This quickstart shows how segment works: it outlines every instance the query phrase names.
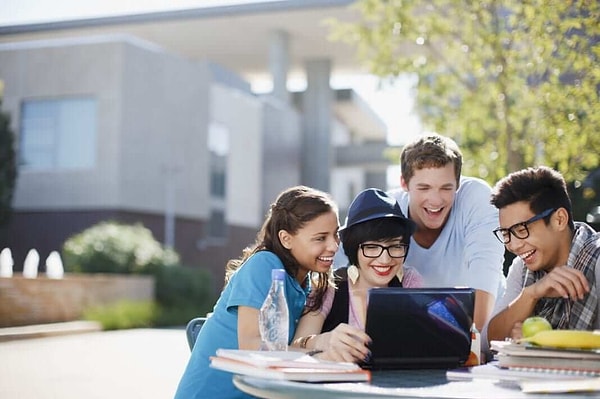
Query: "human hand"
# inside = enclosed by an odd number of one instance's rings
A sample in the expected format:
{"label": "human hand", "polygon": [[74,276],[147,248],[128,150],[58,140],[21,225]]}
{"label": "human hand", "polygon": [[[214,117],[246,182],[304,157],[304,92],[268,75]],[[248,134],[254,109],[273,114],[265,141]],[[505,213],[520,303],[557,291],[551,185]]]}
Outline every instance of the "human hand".
{"label": "human hand", "polygon": [[370,355],[370,351],[366,345],[371,341],[369,336],[361,330],[344,323],[340,323],[336,328],[329,332],[317,335],[315,343],[315,348],[324,351],[318,357],[325,360],[349,362],[357,363],[365,360]]}
{"label": "human hand", "polygon": [[531,286],[532,294],[536,299],[547,297],[559,297],[582,300],[589,291],[589,283],[582,272],[573,268],[565,266],[557,266],[536,283]]}
{"label": "human hand", "polygon": [[513,340],[518,340],[522,338],[522,322],[516,322],[513,326],[513,327],[510,333],[510,338]]}

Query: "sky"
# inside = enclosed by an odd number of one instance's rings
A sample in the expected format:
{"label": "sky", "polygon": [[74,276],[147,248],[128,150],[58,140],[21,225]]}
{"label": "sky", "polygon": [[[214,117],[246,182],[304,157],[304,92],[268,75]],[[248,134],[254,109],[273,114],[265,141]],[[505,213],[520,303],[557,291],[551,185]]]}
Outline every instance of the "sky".
{"label": "sky", "polygon": [[[0,26],[15,25],[27,23],[45,22],[84,18],[119,15],[146,12],[230,5],[258,2],[279,1],[278,0],[122,0],[0,0],[3,4],[0,8]],[[383,89],[378,87],[378,79],[373,76],[334,76],[330,84],[335,88],[353,88],[372,108],[375,113],[384,121],[388,129],[388,143],[398,145],[420,134],[420,126],[418,120],[412,111],[413,103],[410,90],[414,82],[408,77],[400,78],[394,85],[386,84]],[[294,82],[289,82],[287,87],[291,90],[296,89]],[[391,179],[396,180],[393,175]]]}
{"label": "sky", "polygon": [[0,25],[11,25],[23,23],[44,22],[90,17],[111,16],[134,13],[204,7],[275,1],[279,0],[147,0],[3,0],[0,9]]}

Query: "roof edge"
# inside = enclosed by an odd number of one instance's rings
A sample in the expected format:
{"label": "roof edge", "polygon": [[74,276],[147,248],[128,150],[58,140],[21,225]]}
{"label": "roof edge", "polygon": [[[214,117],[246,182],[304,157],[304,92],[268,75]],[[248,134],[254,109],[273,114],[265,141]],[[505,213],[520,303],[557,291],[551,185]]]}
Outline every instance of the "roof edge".
{"label": "roof edge", "polygon": [[176,20],[208,18],[259,13],[281,12],[315,8],[324,8],[346,6],[355,2],[357,0],[281,0],[279,1],[268,1],[246,4],[200,7],[176,10],[158,11],[124,15],[88,18],[74,19],[60,21],[42,22],[0,26],[0,35],[5,35],[46,31],[124,24],[132,24],[170,20]]}

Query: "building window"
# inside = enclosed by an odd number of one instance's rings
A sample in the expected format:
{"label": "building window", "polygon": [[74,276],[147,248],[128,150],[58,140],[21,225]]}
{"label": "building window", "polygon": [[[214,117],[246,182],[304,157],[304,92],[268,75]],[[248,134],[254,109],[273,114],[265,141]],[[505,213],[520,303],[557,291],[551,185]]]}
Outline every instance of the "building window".
{"label": "building window", "polygon": [[224,171],[211,170],[210,184],[211,186],[211,196],[221,198],[225,198],[225,191],[226,175]]}
{"label": "building window", "polygon": [[211,240],[215,241],[215,239],[225,239],[227,235],[227,227],[225,217],[225,212],[217,210],[212,210],[210,216],[208,227],[208,235]]}
{"label": "building window", "polygon": [[20,159],[20,166],[27,170],[53,170],[76,169],[89,169],[94,167],[96,162],[96,137],[97,125],[96,121],[97,103],[95,99],[85,97],[37,100],[27,100],[23,102],[21,112]]}
{"label": "building window", "polygon": [[227,237],[226,211],[225,208],[227,191],[226,187],[227,179],[227,167],[229,152],[229,130],[227,126],[221,123],[214,122],[210,124],[208,132],[208,146],[210,157],[210,218],[207,225],[206,238],[206,243],[213,245],[223,245]]}
{"label": "building window", "polygon": [[229,152],[229,129],[223,124],[214,122],[210,124],[208,134],[208,147],[210,155],[210,179],[211,197],[215,198],[224,199],[226,195],[227,167],[227,163]]}

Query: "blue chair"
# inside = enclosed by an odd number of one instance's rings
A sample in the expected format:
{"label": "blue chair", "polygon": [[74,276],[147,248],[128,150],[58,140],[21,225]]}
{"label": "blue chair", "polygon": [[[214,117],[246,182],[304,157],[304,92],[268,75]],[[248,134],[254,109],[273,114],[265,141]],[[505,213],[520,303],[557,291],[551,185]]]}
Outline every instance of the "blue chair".
{"label": "blue chair", "polygon": [[188,344],[191,351],[193,348],[197,337],[201,329],[207,318],[205,317],[196,317],[188,322],[186,326],[186,333]]}

